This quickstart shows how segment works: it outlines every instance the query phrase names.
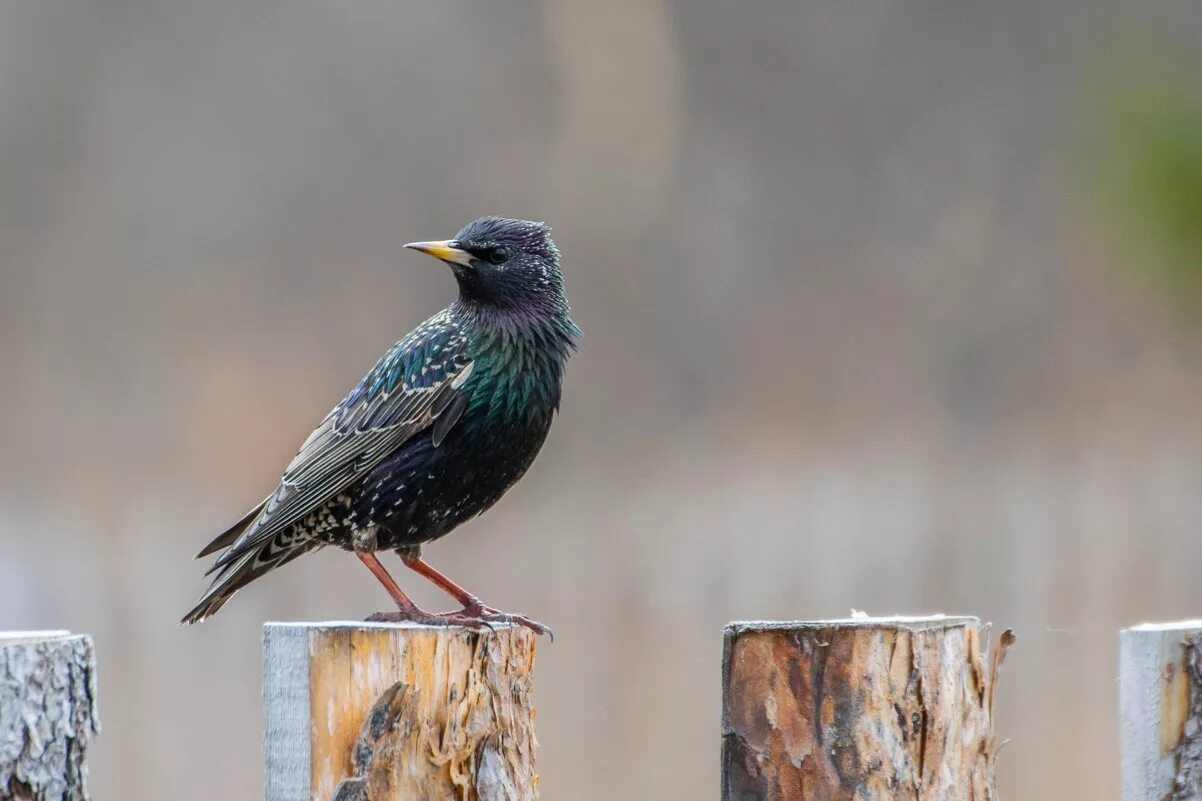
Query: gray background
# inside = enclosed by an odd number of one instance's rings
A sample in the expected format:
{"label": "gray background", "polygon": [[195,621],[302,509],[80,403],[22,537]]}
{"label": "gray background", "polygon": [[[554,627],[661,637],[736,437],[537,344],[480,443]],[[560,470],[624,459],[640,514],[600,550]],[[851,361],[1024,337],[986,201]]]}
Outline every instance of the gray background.
{"label": "gray background", "polygon": [[[1167,107],[1199,96],[1202,5],[1189,2],[565,2],[0,1],[0,543],[0,628],[68,628],[96,635],[104,728],[91,764],[97,799],[195,801],[260,798],[259,638],[263,620],[353,618],[388,605],[385,594],[355,560],[331,551],[309,557],[254,585],[205,626],[175,627],[204,585],[191,554],[266,492],[310,429],[389,344],[454,297],[452,276],[400,244],[445,236],[485,212],[548,220],[565,255],[568,289],[586,338],[569,368],[562,415],[531,475],[494,510],[426,551],[430,560],[498,606],[524,611],[556,627],[557,643],[540,648],[538,699],[544,797],[558,801],[717,798],[720,629],[729,618],[841,617],[849,611],[974,613],[1020,633],[999,689],[1000,790],[1010,800],[1117,799],[1116,627],[1202,612],[1200,341],[1189,317],[1199,298],[1158,264],[1191,263],[1146,216],[1165,181],[1147,181],[1150,201],[1126,183],[1147,142],[1122,111],[1175,85]],[[421,603],[443,600],[405,576]]]}

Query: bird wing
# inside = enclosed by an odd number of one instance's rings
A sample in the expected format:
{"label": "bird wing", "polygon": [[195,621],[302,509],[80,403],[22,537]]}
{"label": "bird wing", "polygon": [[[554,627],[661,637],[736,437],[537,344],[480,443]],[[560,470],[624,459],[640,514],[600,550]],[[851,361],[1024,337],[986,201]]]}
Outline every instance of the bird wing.
{"label": "bird wing", "polygon": [[[271,539],[287,526],[303,518],[356,481],[412,437],[432,426],[449,409],[456,418],[462,410],[462,403],[456,401],[473,368],[466,337],[445,312],[428,320],[395,345],[309,436],[287,468],[277,489],[266,499],[253,521],[212,566],[216,571]],[[445,434],[440,427],[439,443]]]}

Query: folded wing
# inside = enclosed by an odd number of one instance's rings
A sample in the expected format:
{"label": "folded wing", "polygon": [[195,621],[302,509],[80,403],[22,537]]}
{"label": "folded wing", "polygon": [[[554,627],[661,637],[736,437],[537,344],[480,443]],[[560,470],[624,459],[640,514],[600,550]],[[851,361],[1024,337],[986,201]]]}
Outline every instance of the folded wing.
{"label": "folded wing", "polygon": [[462,332],[442,314],[423,324],[386,354],[343,401],[317,427],[288,466],[278,487],[265,501],[209,571],[220,570],[273,540],[276,536],[360,479],[383,459],[413,437],[437,425],[437,445],[463,409],[466,399],[461,392],[473,369]]}

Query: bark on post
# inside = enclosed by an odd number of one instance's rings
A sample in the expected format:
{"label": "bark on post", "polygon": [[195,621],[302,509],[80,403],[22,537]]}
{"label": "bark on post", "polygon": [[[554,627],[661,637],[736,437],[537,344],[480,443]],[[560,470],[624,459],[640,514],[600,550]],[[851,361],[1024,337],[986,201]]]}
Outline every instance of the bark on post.
{"label": "bark on post", "polygon": [[869,801],[904,798],[926,801],[993,801],[996,742],[993,731],[994,695],[998,669],[1013,636],[1008,630],[989,654],[988,631],[975,617],[937,617],[925,618],[866,618],[832,621],[729,624],[725,631],[722,772],[722,801]]}
{"label": "bark on post", "polygon": [[1120,722],[1122,742],[1122,769],[1123,801],[1192,801],[1202,798],[1202,620],[1143,625],[1120,631]]}
{"label": "bark on post", "polygon": [[535,801],[538,775],[534,772],[536,741],[531,694],[536,637],[524,627],[498,626],[493,632],[451,627],[360,623],[268,624],[264,628],[264,677],[266,784],[266,801]]}
{"label": "bark on post", "polygon": [[60,632],[0,632],[0,801],[86,801],[89,797],[86,787],[86,754],[89,741],[99,728],[96,706],[94,656],[90,637]]}

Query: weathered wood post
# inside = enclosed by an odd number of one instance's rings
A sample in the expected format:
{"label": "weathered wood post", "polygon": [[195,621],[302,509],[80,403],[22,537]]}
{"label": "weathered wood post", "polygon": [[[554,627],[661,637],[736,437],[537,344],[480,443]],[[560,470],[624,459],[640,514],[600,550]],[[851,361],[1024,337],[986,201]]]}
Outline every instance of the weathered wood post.
{"label": "weathered wood post", "polygon": [[1120,631],[1120,723],[1122,746],[1122,801],[1196,801],[1202,798],[1202,620],[1142,625]]}
{"label": "weathered wood post", "polygon": [[1014,636],[1007,630],[989,655],[987,629],[974,617],[939,617],[858,619],[828,621],[730,624],[725,630],[723,711],[722,800],[729,801],[866,801],[904,798],[931,801],[990,801],[995,800],[993,710],[998,667]]}
{"label": "weathered wood post", "polygon": [[479,632],[461,627],[358,623],[266,624],[264,631],[264,674],[266,801],[534,801],[537,797],[535,715],[531,702],[536,637],[526,628],[505,625]]}
{"label": "weathered wood post", "polygon": [[90,738],[99,730],[95,690],[96,672],[91,638],[57,631],[0,633],[0,801],[84,801],[88,800],[86,754]]}

